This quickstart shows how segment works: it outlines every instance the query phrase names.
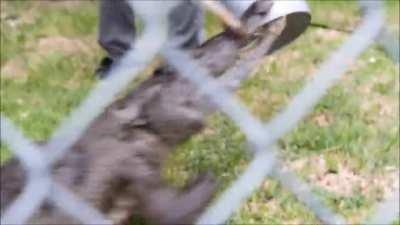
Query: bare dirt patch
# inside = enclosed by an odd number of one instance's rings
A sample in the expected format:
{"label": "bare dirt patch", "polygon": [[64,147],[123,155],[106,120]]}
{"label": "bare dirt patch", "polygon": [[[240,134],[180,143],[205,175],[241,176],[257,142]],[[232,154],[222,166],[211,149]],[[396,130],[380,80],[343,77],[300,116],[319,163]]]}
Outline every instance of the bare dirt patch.
{"label": "bare dirt patch", "polygon": [[88,2],[93,3],[94,5],[95,0],[84,1],[70,0],[41,0],[43,1],[38,1],[38,6],[40,7],[47,8],[45,7],[58,8],[65,8],[72,9]]}
{"label": "bare dirt patch", "polygon": [[320,127],[327,127],[333,123],[334,121],[334,120],[333,116],[328,113],[321,113],[316,115],[311,119]]}
{"label": "bare dirt patch", "polygon": [[46,37],[39,39],[39,40],[36,47],[36,51],[35,52],[41,55],[46,55],[50,53],[51,52],[60,52],[67,55],[70,55],[82,53],[90,54],[91,50],[92,52],[93,47],[90,43],[78,38],[69,38],[61,36],[48,36],[50,37]]}
{"label": "bare dirt patch", "polygon": [[6,25],[12,29],[16,29],[20,27],[21,25],[26,24],[34,24],[39,15],[37,14],[37,10],[36,12],[32,6],[29,10],[25,10],[23,13],[18,12],[9,2],[7,5],[7,1],[0,1],[0,9],[0,18],[2,22],[2,25]]}
{"label": "bare dirt patch", "polygon": [[385,198],[393,195],[395,191],[399,189],[399,174],[400,170],[397,168],[386,168],[384,172],[375,174],[369,174],[362,172],[358,172],[351,168],[350,163],[346,161],[338,162],[336,170],[332,171],[329,167],[323,155],[319,155],[304,159],[297,160],[289,164],[290,169],[301,170],[308,166],[311,166],[311,172],[308,176],[308,180],[314,185],[340,196],[346,197],[350,197],[360,193],[366,196],[370,195],[372,193],[378,193],[381,198]]}
{"label": "bare dirt patch", "polygon": [[331,42],[343,39],[345,36],[346,38],[346,34],[342,32],[334,30],[321,29],[317,29],[315,33],[317,36],[317,40],[323,42],[321,41],[327,42],[325,41]]}
{"label": "bare dirt patch", "polygon": [[25,62],[22,58],[14,58],[14,59],[7,61],[0,69],[0,74],[2,78],[17,79],[25,79],[27,76],[27,66]]}
{"label": "bare dirt patch", "polygon": [[70,38],[59,36],[51,36],[39,39],[36,43],[30,42],[26,44],[25,49],[29,49],[29,51],[25,52],[24,57],[15,57],[11,59],[4,63],[1,67],[0,73],[2,78],[17,79],[25,79],[28,75],[28,68],[36,65],[41,63],[43,59],[48,56],[52,53],[58,53],[62,54],[66,56],[79,55],[92,55],[96,50],[95,42],[91,43],[89,38],[85,39],[86,38],[77,39],[79,38]]}

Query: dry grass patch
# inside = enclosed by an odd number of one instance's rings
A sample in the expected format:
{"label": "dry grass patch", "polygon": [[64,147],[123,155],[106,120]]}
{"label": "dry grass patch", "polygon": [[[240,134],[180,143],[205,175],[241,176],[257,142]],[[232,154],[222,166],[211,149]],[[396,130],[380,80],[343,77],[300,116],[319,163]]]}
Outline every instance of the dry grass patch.
{"label": "dry grass patch", "polygon": [[28,74],[28,70],[26,62],[23,58],[19,57],[16,57],[11,60],[7,61],[0,69],[0,74],[1,78],[12,79],[21,80],[26,79],[26,78]]}
{"label": "dry grass patch", "polygon": [[346,197],[350,197],[360,193],[368,198],[376,195],[378,201],[393,195],[395,190],[399,188],[399,169],[394,167],[386,167],[382,172],[374,173],[370,173],[358,170],[354,168],[355,163],[352,160],[338,154],[327,154],[323,155],[316,155],[303,159],[299,159],[292,162],[288,163],[289,168],[296,171],[302,171],[307,170],[307,179],[312,184],[336,195],[337,196]]}
{"label": "dry grass patch", "polygon": [[[93,46],[93,41],[89,42],[84,40],[80,38],[70,38],[62,36],[50,36],[48,37],[40,38],[36,44],[35,43],[36,48],[35,53],[41,55],[48,55],[49,53],[56,52],[62,53],[65,55],[81,54],[85,54],[90,55],[93,50],[96,46]],[[34,45],[31,42],[28,46],[30,49],[30,45]]]}

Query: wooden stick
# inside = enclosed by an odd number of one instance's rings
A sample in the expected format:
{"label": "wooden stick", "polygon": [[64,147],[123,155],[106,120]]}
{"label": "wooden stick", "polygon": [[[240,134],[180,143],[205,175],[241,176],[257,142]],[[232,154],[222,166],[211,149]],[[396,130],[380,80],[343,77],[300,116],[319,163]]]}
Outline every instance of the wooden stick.
{"label": "wooden stick", "polygon": [[208,0],[202,0],[198,2],[205,8],[215,15],[228,27],[233,31],[238,34],[242,36],[246,34],[246,32],[244,28],[243,30],[242,22],[234,15],[222,4],[218,1]]}

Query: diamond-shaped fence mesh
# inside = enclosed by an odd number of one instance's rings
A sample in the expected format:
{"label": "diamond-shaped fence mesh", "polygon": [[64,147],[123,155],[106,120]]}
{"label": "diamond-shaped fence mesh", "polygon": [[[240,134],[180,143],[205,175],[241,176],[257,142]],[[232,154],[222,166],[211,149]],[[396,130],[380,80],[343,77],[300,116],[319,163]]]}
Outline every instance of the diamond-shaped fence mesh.
{"label": "diamond-shaped fence mesh", "polygon": [[[213,103],[236,123],[246,136],[251,150],[254,154],[253,159],[243,173],[197,220],[197,224],[223,224],[239,208],[244,200],[258,188],[267,175],[276,178],[302,202],[313,211],[322,222],[328,224],[345,224],[346,220],[328,207],[312,192],[310,187],[293,173],[284,168],[277,158],[278,149],[275,142],[292,129],[303,119],[365,49],[375,42],[384,25],[384,12],[380,1],[361,1],[360,5],[363,9],[363,18],[357,29],[350,36],[322,65],[313,77],[280,114],[267,123],[263,123],[255,117],[221,84],[221,80],[214,79],[207,70],[201,66],[184,51],[174,48],[166,42],[168,31],[166,22],[169,11],[175,6],[177,1],[132,1],[131,6],[144,21],[145,29],[141,37],[137,40],[134,51],[129,51],[123,58],[120,64],[110,72],[110,78],[97,84],[81,105],[66,118],[55,132],[46,146],[39,147],[24,136],[5,116],[1,114],[1,140],[8,144],[27,172],[27,182],[21,194],[1,215],[1,224],[24,224],[41,206],[44,200],[48,199],[65,212],[85,224],[111,224],[112,222],[91,206],[52,180],[50,171],[52,167],[80,137],[93,120],[103,111],[138,73],[145,68],[159,52],[184,77],[198,87],[199,92],[208,96]],[[385,224],[393,222],[399,215],[399,189],[394,197],[382,202],[377,208],[375,215],[364,223],[373,224]],[[394,60],[398,60],[398,46],[386,38],[378,40],[388,49]],[[53,149],[45,154],[40,148]],[[222,77],[235,77],[234,73]]]}

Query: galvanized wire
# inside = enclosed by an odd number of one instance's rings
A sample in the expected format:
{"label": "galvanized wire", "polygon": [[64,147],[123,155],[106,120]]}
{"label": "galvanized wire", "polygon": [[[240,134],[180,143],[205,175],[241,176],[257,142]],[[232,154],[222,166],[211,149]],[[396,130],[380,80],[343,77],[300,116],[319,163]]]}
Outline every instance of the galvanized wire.
{"label": "galvanized wire", "polygon": [[[161,52],[170,64],[175,67],[180,74],[195,84],[201,93],[209,96],[210,100],[232,119],[246,135],[253,153],[253,159],[245,171],[197,220],[197,224],[221,224],[226,222],[241,205],[261,184],[268,175],[277,179],[302,202],[313,211],[322,222],[329,224],[346,224],[345,219],[323,204],[312,191],[310,187],[293,173],[285,169],[277,157],[279,150],[276,146],[276,141],[296,126],[312,109],[332,85],[337,81],[364,50],[372,44],[384,25],[383,9],[380,1],[360,1],[365,15],[359,26],[342,46],[337,50],[322,64],[320,69],[283,111],[269,122],[264,124],[250,113],[233,95],[227,86],[222,86],[222,80],[213,79],[207,70],[198,65],[188,54],[169,45],[164,45],[168,31],[167,16],[171,9],[176,5],[176,1],[128,1],[131,7],[137,11],[144,21],[145,27],[144,33],[135,44],[135,51],[131,50],[111,72],[108,79],[97,84],[85,100],[69,117],[64,120],[43,149],[52,149],[52,152],[46,152],[26,138],[5,116],[1,114],[1,140],[7,143],[28,173],[27,183],[23,191],[13,203],[2,213],[1,224],[24,224],[41,205],[47,197],[63,211],[85,224],[110,224],[111,222],[95,209],[52,180],[50,175],[51,165],[58,161],[79,138],[91,123],[135,77],[138,72],[145,68],[157,53]],[[399,207],[398,202],[399,194],[397,189],[395,196],[380,204],[376,213],[368,223],[388,224],[398,217]],[[226,77],[231,77],[233,82],[240,81],[250,68],[227,71]],[[381,39],[384,46],[389,42]]]}

